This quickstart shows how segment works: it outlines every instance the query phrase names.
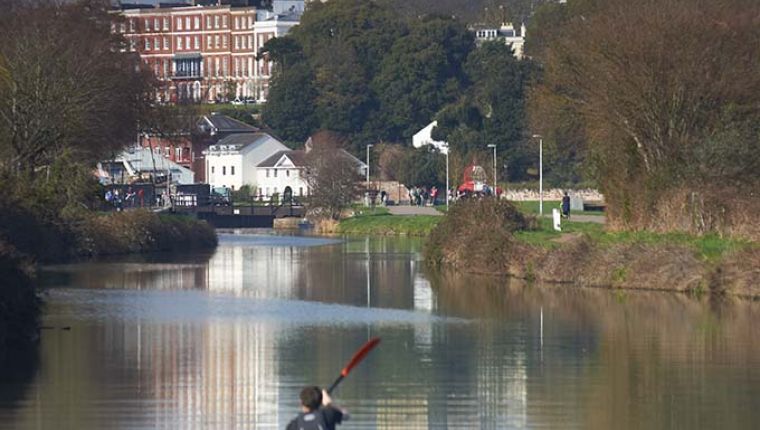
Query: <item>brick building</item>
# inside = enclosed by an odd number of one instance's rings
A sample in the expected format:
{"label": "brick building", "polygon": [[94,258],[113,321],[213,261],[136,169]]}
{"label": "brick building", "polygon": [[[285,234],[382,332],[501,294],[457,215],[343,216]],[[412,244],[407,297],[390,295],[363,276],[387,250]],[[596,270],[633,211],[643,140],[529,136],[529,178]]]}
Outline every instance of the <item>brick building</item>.
{"label": "brick building", "polygon": [[156,97],[158,101],[171,103],[224,101],[236,98],[266,101],[271,66],[268,60],[256,60],[256,52],[271,38],[285,35],[298,22],[303,11],[303,1],[282,1],[274,0],[272,10],[259,10],[251,6],[213,5],[123,5],[118,13],[122,19],[113,23],[113,31],[123,34],[127,42],[126,50],[139,53],[144,65],[151,69],[161,84]]}

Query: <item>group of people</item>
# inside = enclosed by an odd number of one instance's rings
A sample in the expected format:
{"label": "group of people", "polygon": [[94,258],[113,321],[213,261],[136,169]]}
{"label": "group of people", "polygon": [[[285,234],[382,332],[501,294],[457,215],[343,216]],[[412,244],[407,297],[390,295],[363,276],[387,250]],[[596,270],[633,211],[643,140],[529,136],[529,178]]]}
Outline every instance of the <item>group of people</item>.
{"label": "group of people", "polygon": [[106,190],[104,198],[108,205],[112,205],[118,212],[125,208],[144,207],[145,202],[144,199],[144,189],[139,188],[135,191],[130,187],[124,192],[123,192],[117,188]]}
{"label": "group of people", "polygon": [[424,186],[420,187],[414,186],[409,189],[409,199],[410,205],[419,206],[432,206],[437,204],[437,200],[439,192],[438,188],[435,186],[433,186],[429,189]]}

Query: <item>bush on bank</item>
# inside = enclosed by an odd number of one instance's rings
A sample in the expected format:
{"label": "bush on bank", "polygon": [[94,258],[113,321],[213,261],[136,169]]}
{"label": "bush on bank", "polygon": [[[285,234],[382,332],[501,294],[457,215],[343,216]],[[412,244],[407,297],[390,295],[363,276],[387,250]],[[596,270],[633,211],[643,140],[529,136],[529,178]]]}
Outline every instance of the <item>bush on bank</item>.
{"label": "bush on bank", "polygon": [[452,205],[448,212],[432,231],[425,245],[424,252],[427,261],[436,265],[448,263],[469,265],[476,267],[489,268],[485,271],[499,272],[504,269],[505,260],[522,246],[515,238],[514,232],[537,229],[538,224],[535,218],[525,215],[512,203],[506,200],[486,199],[469,199]]}
{"label": "bush on bank", "polygon": [[432,233],[424,249],[426,260],[434,265],[443,264],[464,272],[507,275],[538,282],[574,284],[580,286],[609,288],[645,289],[722,294],[750,297],[760,297],[760,286],[756,281],[760,275],[760,243],[710,236],[693,236],[680,233],[659,234],[651,232],[605,232],[599,224],[563,222],[563,233],[553,232],[547,222],[538,223],[535,219],[526,219],[522,225],[503,203],[490,200],[456,203]]}
{"label": "bush on bank", "polygon": [[171,251],[211,248],[217,245],[217,239],[213,228],[205,222],[184,216],[174,215],[159,215],[147,210],[135,210],[131,211],[92,215],[78,227],[79,248],[77,252],[78,256],[88,256]]}

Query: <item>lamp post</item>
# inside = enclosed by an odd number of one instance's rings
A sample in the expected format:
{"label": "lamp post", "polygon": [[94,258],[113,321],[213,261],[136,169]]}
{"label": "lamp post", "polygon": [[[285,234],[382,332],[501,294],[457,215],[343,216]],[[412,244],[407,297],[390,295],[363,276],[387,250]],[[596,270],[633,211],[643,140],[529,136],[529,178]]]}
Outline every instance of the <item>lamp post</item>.
{"label": "lamp post", "polygon": [[493,188],[494,196],[496,196],[497,180],[496,156],[496,145],[494,144],[487,144],[488,147],[493,149],[493,171],[494,177]]}
{"label": "lamp post", "polygon": [[445,191],[446,201],[447,211],[449,207],[449,152],[449,148],[448,144],[444,147],[444,151],[446,158],[446,187]]}
{"label": "lamp post", "polygon": [[543,179],[542,156],[542,140],[543,140],[542,136],[538,134],[533,134],[533,138],[539,138],[539,179],[540,183],[539,198],[540,198],[539,205],[539,213],[541,217],[543,214]]}
{"label": "lamp post", "polygon": [[366,179],[366,205],[370,207],[370,199],[369,195],[370,187],[370,148],[374,145],[372,144],[367,144],[366,151],[367,164]]}

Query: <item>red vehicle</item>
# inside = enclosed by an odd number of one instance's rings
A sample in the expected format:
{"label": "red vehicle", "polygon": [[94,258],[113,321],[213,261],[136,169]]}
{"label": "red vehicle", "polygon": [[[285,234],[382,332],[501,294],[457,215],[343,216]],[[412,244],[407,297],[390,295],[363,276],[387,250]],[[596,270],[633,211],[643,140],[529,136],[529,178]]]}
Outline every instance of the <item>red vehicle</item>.
{"label": "red vehicle", "polygon": [[[493,194],[493,187],[487,183],[487,174],[485,170],[482,166],[471,164],[464,169],[463,182],[457,189],[460,194],[469,195],[489,195]],[[496,195],[499,196],[502,192],[501,188],[496,187]]]}

